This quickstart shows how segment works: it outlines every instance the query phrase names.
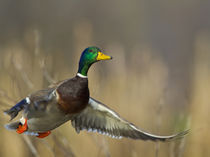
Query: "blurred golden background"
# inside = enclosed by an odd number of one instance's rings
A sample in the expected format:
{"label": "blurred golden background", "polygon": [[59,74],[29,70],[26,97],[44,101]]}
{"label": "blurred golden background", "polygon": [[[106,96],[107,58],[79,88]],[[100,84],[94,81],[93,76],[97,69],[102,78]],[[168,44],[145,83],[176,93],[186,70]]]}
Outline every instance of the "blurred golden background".
{"label": "blurred golden background", "polygon": [[[183,1],[151,0],[118,0],[114,1],[110,0],[103,1],[91,0],[87,1],[77,0],[59,0],[34,1],[22,0],[15,1],[9,0],[0,0],[0,111],[0,157],[26,157],[30,156],[41,157],[47,156],[52,157],[119,157],[205,157],[210,156],[210,125],[210,108],[210,5],[210,1],[188,0]],[[48,87],[50,83],[72,77],[76,74],[80,55],[84,48],[92,45],[100,47],[105,53],[113,56],[113,60],[95,64],[89,71],[89,84],[91,96],[103,102],[113,109],[126,119],[148,132],[161,135],[169,135],[190,127],[190,133],[183,139],[168,143],[157,143],[131,140],[127,139],[117,140],[98,134],[82,132],[78,135],[72,127],[69,122],[52,132],[50,136],[44,139],[38,139],[34,137],[18,134],[5,129],[4,125],[9,121],[9,117],[4,115],[3,111],[14,105],[19,100],[34,91]]]}

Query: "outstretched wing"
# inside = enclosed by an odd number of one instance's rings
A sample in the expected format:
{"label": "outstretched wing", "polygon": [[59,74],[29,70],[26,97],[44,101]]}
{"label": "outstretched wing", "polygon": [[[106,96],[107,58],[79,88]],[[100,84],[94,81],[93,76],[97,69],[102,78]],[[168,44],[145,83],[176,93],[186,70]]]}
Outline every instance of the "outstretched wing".
{"label": "outstretched wing", "polygon": [[148,140],[157,141],[167,141],[183,137],[184,135],[188,133],[188,131],[185,131],[174,135],[168,136],[159,136],[148,133],[143,131],[139,129],[134,125],[125,120],[124,120],[116,113],[103,104],[97,101],[90,97],[89,102],[89,103],[85,110],[83,111],[72,119],[72,124],[78,133],[82,130],[86,130],[96,132],[110,136],[115,138],[119,138],[124,137],[134,139]]}

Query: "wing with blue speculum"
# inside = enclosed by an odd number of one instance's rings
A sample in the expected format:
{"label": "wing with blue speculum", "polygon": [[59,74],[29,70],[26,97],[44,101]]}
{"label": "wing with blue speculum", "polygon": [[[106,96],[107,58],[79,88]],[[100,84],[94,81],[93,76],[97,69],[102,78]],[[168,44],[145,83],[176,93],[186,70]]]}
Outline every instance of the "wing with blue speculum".
{"label": "wing with blue speculum", "polygon": [[21,110],[26,110],[24,109],[31,111],[40,111],[44,110],[49,103],[53,98],[54,95],[53,94],[54,88],[52,88],[45,90],[41,90],[32,94],[28,97],[27,97],[16,104],[16,105],[5,111],[3,112],[5,113],[11,116],[11,120],[15,118]]}
{"label": "wing with blue speculum", "polygon": [[28,97],[24,99],[17,103],[16,105],[9,109],[3,112],[5,113],[9,115],[10,115],[11,119],[11,120],[15,118],[21,110],[23,110],[27,104],[28,105],[30,102],[28,101],[30,101]]}

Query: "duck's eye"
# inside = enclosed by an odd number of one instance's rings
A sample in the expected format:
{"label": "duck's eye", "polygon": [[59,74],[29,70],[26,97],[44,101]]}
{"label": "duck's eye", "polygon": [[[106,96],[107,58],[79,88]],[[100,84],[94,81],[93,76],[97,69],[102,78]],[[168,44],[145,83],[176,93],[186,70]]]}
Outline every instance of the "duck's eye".
{"label": "duck's eye", "polygon": [[89,52],[93,52],[92,48],[91,50],[90,48]]}

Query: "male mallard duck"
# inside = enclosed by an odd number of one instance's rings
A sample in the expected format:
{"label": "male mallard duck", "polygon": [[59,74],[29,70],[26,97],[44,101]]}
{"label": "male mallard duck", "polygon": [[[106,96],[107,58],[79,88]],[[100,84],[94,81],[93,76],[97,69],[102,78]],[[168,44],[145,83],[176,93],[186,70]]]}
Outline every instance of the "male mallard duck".
{"label": "male mallard duck", "polygon": [[40,138],[44,138],[50,134],[52,130],[58,127],[64,123],[70,120],[77,133],[81,130],[85,129],[89,131],[96,131],[116,138],[125,137],[133,139],[137,139],[157,141],[167,141],[175,138],[179,138],[185,135],[188,132],[186,131],[173,135],[169,136],[159,136],[147,133],[139,129],[134,125],[123,119],[116,113],[105,105],[98,101],[90,97],[89,93],[88,84],[88,79],[87,74],[89,69],[92,64],[97,62],[101,60],[109,60],[113,58],[109,56],[104,54],[103,54],[99,48],[95,47],[89,47],[84,50],[82,54],[80,59],[78,72],[74,78],[68,79],[64,81],[59,82],[47,89],[38,91],[30,95],[22,100],[10,109],[4,112],[11,116],[11,120],[16,117],[21,110],[23,110],[23,115],[20,120],[6,125],[6,128],[14,130],[19,134],[24,133],[30,134]]}

